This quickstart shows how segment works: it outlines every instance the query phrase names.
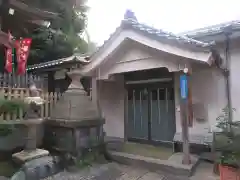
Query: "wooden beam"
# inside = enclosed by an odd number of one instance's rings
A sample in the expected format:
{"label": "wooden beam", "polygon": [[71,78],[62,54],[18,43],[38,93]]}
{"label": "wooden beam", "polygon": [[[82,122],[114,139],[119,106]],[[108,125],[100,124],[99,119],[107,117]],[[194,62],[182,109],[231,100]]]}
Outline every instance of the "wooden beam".
{"label": "wooden beam", "polygon": [[192,127],[193,125],[193,111],[192,96],[192,90],[191,77],[192,71],[189,71],[188,74],[188,80],[189,78],[188,83],[188,123],[189,127]]}

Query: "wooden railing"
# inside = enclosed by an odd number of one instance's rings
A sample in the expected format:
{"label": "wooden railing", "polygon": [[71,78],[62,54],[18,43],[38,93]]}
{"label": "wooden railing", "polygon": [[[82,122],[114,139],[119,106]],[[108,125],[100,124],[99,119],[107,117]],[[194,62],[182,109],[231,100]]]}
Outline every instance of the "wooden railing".
{"label": "wooden railing", "polygon": [[[54,93],[44,92],[40,90],[39,91],[39,96],[43,98],[45,101],[46,102],[42,105],[41,106],[41,118],[48,118],[53,108],[59,99],[61,95],[60,93]],[[29,96],[29,89],[27,88],[0,88],[0,95],[4,97],[6,99],[24,99],[24,98]],[[19,111],[13,114],[14,113],[5,113],[0,116],[0,120],[8,120],[6,121],[13,120],[22,120],[23,118],[23,113],[20,109]]]}

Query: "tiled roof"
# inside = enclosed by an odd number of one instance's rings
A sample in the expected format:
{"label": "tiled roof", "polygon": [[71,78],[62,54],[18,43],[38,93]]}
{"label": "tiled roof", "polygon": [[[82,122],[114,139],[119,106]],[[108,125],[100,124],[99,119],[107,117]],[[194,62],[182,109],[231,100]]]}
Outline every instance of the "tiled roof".
{"label": "tiled roof", "polygon": [[144,24],[140,23],[139,22],[132,19],[124,19],[122,22],[122,26],[125,27],[132,28],[136,30],[138,30],[149,35],[154,35],[154,37],[156,40],[166,39],[173,41],[179,42],[180,43],[187,44],[195,46],[206,47],[210,46],[214,43],[208,43],[193,39],[188,37],[184,35],[177,35],[173,33],[169,32],[159,29],[154,28]]}
{"label": "tiled roof", "polygon": [[69,62],[73,62],[73,61],[85,64],[89,62],[87,56],[81,55],[75,55],[65,58],[55,60],[42,63],[33,65],[27,67],[27,70],[33,70],[42,68],[46,68],[62,64]]}
{"label": "tiled roof", "polygon": [[224,29],[229,27],[233,30],[240,30],[240,21],[238,20],[234,21],[231,21],[215,25],[202,28],[193,30],[191,31],[184,32],[179,34],[182,35],[190,37],[201,37],[206,36],[213,35],[221,33],[223,33]]}
{"label": "tiled roof", "polygon": [[117,28],[114,33],[112,33],[108,39],[104,41],[103,45],[98,48],[90,57],[90,59],[98,52],[105,47],[105,46],[114,36],[121,28],[131,28],[142,32],[145,33],[150,36],[153,36],[154,40],[158,40],[165,39],[173,41],[180,43],[186,44],[199,47],[209,47],[213,45],[215,43],[213,42],[204,42],[188,37],[184,35],[179,35],[169,32],[159,29],[154,28],[144,24],[138,22],[136,17],[134,13],[128,10],[127,10],[124,16],[124,20],[122,20],[121,26]]}
{"label": "tiled roof", "polygon": [[114,37],[115,33],[117,33],[119,29],[124,28],[131,28],[142,32],[150,36],[153,36],[154,40],[158,40],[165,39],[173,41],[180,43],[196,46],[201,47],[209,47],[213,45],[215,43],[213,42],[204,42],[190,38],[186,36],[182,35],[178,35],[159,29],[154,28],[144,24],[138,22],[134,12],[128,10],[125,12],[124,19],[121,24],[120,27],[117,28],[114,33],[111,34],[109,38],[105,41],[104,41],[103,45],[98,48],[91,56],[90,58],[99,51],[103,48],[104,48],[107,43],[107,42],[111,41],[112,37]]}
{"label": "tiled roof", "polygon": [[16,0],[9,0],[9,2],[8,2],[10,6],[19,10],[25,11],[41,18],[42,19],[49,19],[49,20],[57,18],[58,14],[56,13],[51,12],[42,10],[34,7],[31,7],[24,3],[20,1]]}

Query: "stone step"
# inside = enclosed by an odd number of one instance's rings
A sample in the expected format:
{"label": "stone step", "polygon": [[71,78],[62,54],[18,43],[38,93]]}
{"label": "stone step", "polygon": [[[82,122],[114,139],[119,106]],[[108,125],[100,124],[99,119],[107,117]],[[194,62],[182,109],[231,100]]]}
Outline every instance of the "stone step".
{"label": "stone step", "polygon": [[121,151],[120,152],[123,150],[124,144],[125,143],[123,139],[119,138],[111,137],[107,137],[107,135],[104,139],[104,141],[106,145],[107,150],[114,151],[119,151],[117,152]]}
{"label": "stone step", "polygon": [[121,152],[110,151],[109,153],[110,157],[112,160],[122,164],[135,166],[145,168],[151,171],[158,172],[162,172],[167,174],[171,174],[179,176],[191,176],[194,169],[196,165],[198,160],[194,159],[192,164],[190,165],[184,165],[180,163],[182,162],[177,162],[179,158],[177,157],[180,155],[174,156],[169,158],[169,160],[162,160],[149,157],[145,157],[137,155],[130,154]]}

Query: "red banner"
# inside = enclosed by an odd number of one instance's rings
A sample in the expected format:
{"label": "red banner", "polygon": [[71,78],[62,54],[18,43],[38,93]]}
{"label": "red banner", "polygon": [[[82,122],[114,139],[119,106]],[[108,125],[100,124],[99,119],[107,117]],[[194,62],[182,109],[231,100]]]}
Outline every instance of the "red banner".
{"label": "red banner", "polygon": [[[5,55],[6,59],[5,64],[5,68],[8,73],[11,73],[12,71],[12,60],[13,62],[12,53],[12,49],[11,48],[7,48],[5,51]],[[12,36],[10,32],[8,32],[8,33],[8,38],[11,42]]]}
{"label": "red banner", "polygon": [[16,41],[17,51],[17,60],[18,66],[17,73],[20,74],[25,74],[26,70],[26,65],[30,50],[30,48],[32,40],[31,38],[26,38],[19,41]]}

